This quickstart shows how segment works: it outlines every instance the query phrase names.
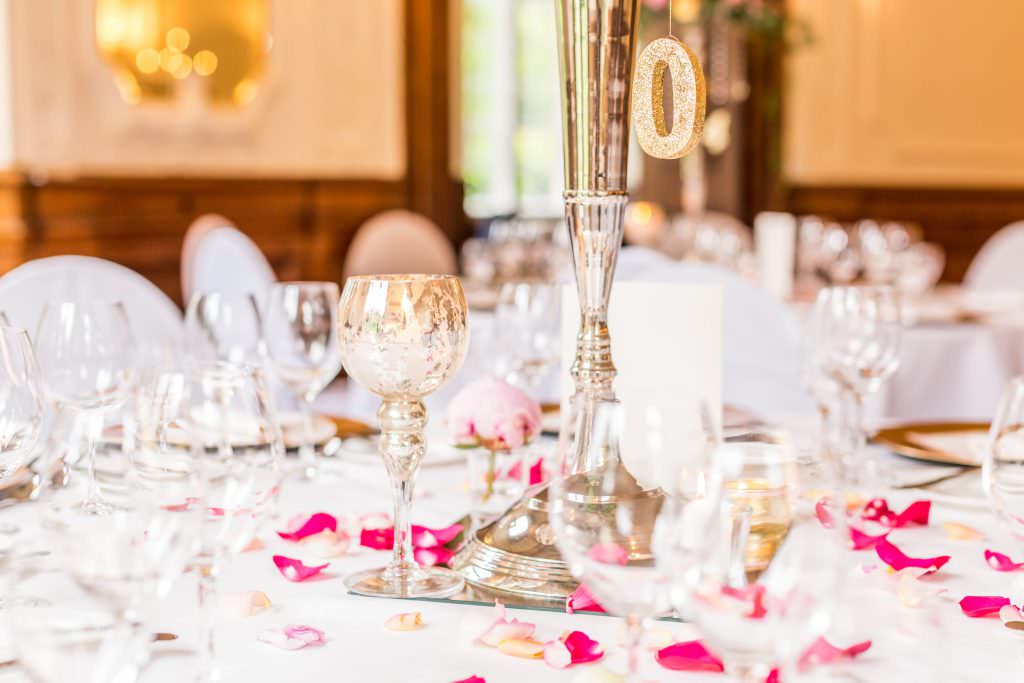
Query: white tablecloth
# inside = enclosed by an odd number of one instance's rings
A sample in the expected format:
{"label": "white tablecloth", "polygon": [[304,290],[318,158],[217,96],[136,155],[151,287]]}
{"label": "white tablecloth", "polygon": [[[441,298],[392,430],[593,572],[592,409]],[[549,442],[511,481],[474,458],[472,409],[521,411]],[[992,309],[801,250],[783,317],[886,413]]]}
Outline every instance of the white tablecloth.
{"label": "white tablecloth", "polygon": [[[436,602],[371,599],[346,594],[342,579],[347,573],[385,563],[388,553],[355,547],[349,556],[334,560],[322,579],[290,584],[271,563],[272,554],[295,555],[295,546],[278,538],[274,532],[292,514],[324,511],[339,514],[390,510],[389,486],[382,465],[337,464],[334,476],[313,484],[290,480],[284,488],[279,517],[260,533],[267,548],[238,556],[224,570],[221,586],[224,592],[262,590],[273,600],[272,610],[247,619],[224,618],[219,627],[218,658],[226,681],[233,683],[280,683],[288,681],[338,681],[396,683],[448,683],[476,674],[493,683],[570,683],[583,667],[561,671],[549,668],[544,662],[518,659],[459,640],[459,624],[467,612],[489,608]],[[818,672],[849,676],[832,680],[908,683],[920,681],[1020,681],[1024,634],[1004,628],[998,620],[965,618],[956,603],[963,594],[1004,594],[1014,575],[995,572],[984,565],[983,550],[990,547],[1019,557],[1023,554],[998,532],[992,516],[976,500],[965,505],[934,505],[930,527],[895,530],[891,539],[912,556],[953,555],[952,561],[932,580],[949,591],[947,599],[935,599],[928,608],[906,608],[875,579],[849,577],[843,611],[832,636],[845,644],[871,638],[873,648],[847,667],[821,667]],[[151,630],[178,633],[181,639],[156,645],[154,658],[142,681],[146,683],[180,683],[185,680],[196,615],[194,577],[184,576],[150,619]],[[448,525],[467,508],[462,466],[426,467],[421,473],[413,520],[426,525]],[[514,616],[538,624],[537,638],[550,640],[567,629],[581,629],[605,644],[610,653],[604,665],[611,668],[622,665],[618,620],[611,617],[524,610]],[[307,624],[325,631],[328,641],[323,647],[287,652],[255,640],[261,630],[292,624]],[[659,668],[648,655],[646,681],[724,681],[723,675],[677,673]],[[390,632],[383,627],[388,616],[405,611],[421,611],[426,627],[416,632]],[[948,541],[941,526],[945,520],[969,524],[989,534],[989,541]],[[849,564],[879,564],[872,552],[849,553]],[[925,495],[919,492],[890,493],[894,507]],[[666,623],[679,638],[692,638],[692,628],[686,624]],[[0,522],[31,512],[27,505],[16,511],[0,513]],[[14,671],[1,680],[22,681]]]}

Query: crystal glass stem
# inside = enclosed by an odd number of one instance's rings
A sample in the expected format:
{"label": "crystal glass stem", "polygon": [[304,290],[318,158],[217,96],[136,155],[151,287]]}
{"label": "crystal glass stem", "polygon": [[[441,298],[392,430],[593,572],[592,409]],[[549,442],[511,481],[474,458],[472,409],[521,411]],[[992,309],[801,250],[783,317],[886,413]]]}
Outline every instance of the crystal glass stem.
{"label": "crystal glass stem", "polygon": [[87,470],[87,491],[86,496],[81,505],[83,511],[93,514],[103,514],[111,509],[102,496],[96,474],[97,445],[101,435],[103,422],[101,411],[89,411],[80,413],[81,435],[84,439],[86,449],[85,453]]}
{"label": "crystal glass stem", "polygon": [[840,401],[842,415],[841,423],[844,436],[843,441],[843,453],[841,461],[843,475],[850,484],[857,485],[864,484],[860,476],[866,442],[866,435],[863,423],[863,402],[862,397],[858,391],[852,387],[847,386],[842,389]]}
{"label": "crystal glass stem", "polygon": [[417,568],[413,555],[411,532],[411,510],[415,476],[425,451],[425,442],[423,431],[427,421],[425,405],[420,400],[384,400],[378,411],[378,418],[381,429],[379,448],[391,479],[394,497],[394,523],[395,533],[392,560],[387,571],[388,576],[395,582],[400,594],[405,597],[404,585]]}
{"label": "crystal glass stem", "polygon": [[315,398],[315,394],[307,392],[299,396],[299,400],[302,419],[303,438],[298,450],[299,463],[304,478],[308,480],[316,478],[318,472],[316,464],[316,459],[314,439],[314,419],[313,402]]}
{"label": "crystal glass stem", "polygon": [[642,618],[634,614],[632,614],[626,617],[626,635],[627,661],[627,683],[641,683],[640,668],[639,664],[644,630],[644,624]]}
{"label": "crystal glass stem", "polygon": [[215,650],[215,631],[217,619],[218,602],[217,589],[217,577],[218,571],[214,558],[207,556],[200,558],[196,566],[198,577],[198,594],[200,614],[200,623],[198,647],[198,670],[196,679],[197,683],[205,683],[209,681],[215,681],[219,679],[219,672],[216,667]]}

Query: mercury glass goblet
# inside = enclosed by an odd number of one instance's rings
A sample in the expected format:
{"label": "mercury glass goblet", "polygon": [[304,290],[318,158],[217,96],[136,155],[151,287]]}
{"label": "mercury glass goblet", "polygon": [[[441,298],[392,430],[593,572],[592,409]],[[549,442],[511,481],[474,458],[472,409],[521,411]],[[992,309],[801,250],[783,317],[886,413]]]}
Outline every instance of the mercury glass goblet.
{"label": "mercury glass goblet", "polygon": [[353,380],[384,399],[377,413],[381,431],[379,450],[393,485],[395,536],[392,562],[386,567],[354,574],[346,580],[346,587],[359,594],[387,597],[446,597],[458,592],[464,586],[461,576],[447,569],[421,567],[413,560],[410,514],[415,476],[425,451],[424,428],[428,418],[422,398],[445,384],[462,364],[468,345],[467,306],[459,279],[448,275],[375,275],[351,277],[346,281],[339,307],[339,338],[343,367]]}

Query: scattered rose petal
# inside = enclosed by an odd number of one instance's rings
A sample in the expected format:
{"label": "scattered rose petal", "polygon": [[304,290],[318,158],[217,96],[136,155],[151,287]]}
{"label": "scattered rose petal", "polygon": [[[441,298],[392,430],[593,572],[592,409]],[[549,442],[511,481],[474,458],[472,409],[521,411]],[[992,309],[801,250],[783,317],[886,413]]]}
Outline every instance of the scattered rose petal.
{"label": "scattered rose petal", "polygon": [[909,568],[899,572],[897,595],[900,602],[904,607],[918,607],[926,600],[946,592],[947,589],[929,585],[921,581],[913,570],[924,571],[917,568]]}
{"label": "scattered rose petal", "polygon": [[757,619],[765,618],[767,612],[765,605],[766,588],[760,584],[750,584],[741,589],[725,586],[721,590],[722,594],[733,599],[749,604],[749,611],[744,615],[748,618]]}
{"label": "scattered rose petal", "polygon": [[427,548],[414,548],[413,555],[415,560],[419,565],[424,566],[447,565],[455,553],[442,546]]}
{"label": "scattered rose petal", "polygon": [[825,499],[820,499],[815,505],[815,515],[823,527],[827,529],[831,529],[834,527],[835,521],[827,502]]}
{"label": "scattered rose petal", "polygon": [[871,535],[864,532],[852,525],[849,526],[850,541],[850,545],[853,550],[862,550],[874,548],[879,542],[887,537],[889,532],[878,535]]}
{"label": "scattered rose petal", "polygon": [[966,596],[959,602],[962,612],[967,616],[973,618],[983,617],[998,613],[1001,608],[1006,605],[1011,604],[1009,598],[998,596]]}
{"label": "scattered rose petal", "polygon": [[875,550],[879,558],[894,570],[898,571],[907,567],[918,567],[925,568],[932,572],[937,571],[950,560],[950,556],[939,556],[928,558],[913,558],[906,555],[887,539],[883,538],[875,546]]}
{"label": "scattered rose petal", "polygon": [[423,625],[422,616],[420,612],[413,612],[409,613],[402,613],[396,614],[389,618],[385,623],[386,628],[393,631],[411,631],[420,629]]}
{"label": "scattered rose petal", "polygon": [[335,517],[326,513],[317,513],[307,517],[300,516],[290,520],[287,532],[277,532],[282,539],[293,541],[299,541],[307,537],[327,530],[333,532],[337,530],[338,523]]}
{"label": "scattered rose petal", "polygon": [[600,660],[604,655],[604,650],[600,643],[592,639],[583,632],[576,630],[564,634],[558,639],[545,643],[544,654],[544,660],[552,667],[562,669],[574,664],[586,663]]}
{"label": "scattered rose petal", "polygon": [[326,529],[318,533],[305,537],[300,542],[304,554],[317,558],[331,558],[343,555],[348,551],[350,543],[349,537],[342,532],[334,532]]}
{"label": "scattered rose petal", "polygon": [[363,528],[360,533],[360,545],[366,547],[376,550],[389,550],[393,548],[394,542],[394,532],[393,528],[377,528],[371,529]]}
{"label": "scattered rose petal", "polygon": [[487,683],[484,678],[474,675],[469,676],[471,677],[452,682],[455,683]]}
{"label": "scattered rose petal", "polygon": [[573,678],[571,683],[626,683],[625,677],[602,666],[582,668]]}
{"label": "scattered rose petal", "polygon": [[271,607],[271,601],[266,594],[260,591],[237,593],[227,593],[220,596],[219,601],[222,612],[230,616],[239,617],[249,617],[260,613]]}
{"label": "scattered rose petal", "polygon": [[514,638],[502,640],[498,645],[498,649],[501,653],[522,658],[537,659],[544,657],[545,644],[529,638]]}
{"label": "scattered rose petal", "polygon": [[622,547],[613,543],[606,543],[593,546],[587,551],[587,557],[601,564],[610,564],[623,566],[627,564],[629,559],[629,553]]}
{"label": "scattered rose petal", "polygon": [[917,501],[908,506],[903,512],[897,514],[889,508],[887,501],[882,498],[876,498],[869,501],[865,505],[861,515],[864,520],[877,522],[889,528],[900,528],[909,524],[927,525],[929,520],[931,502],[926,500]]}
{"label": "scattered rose petal", "polygon": [[265,546],[261,539],[255,536],[244,549],[240,552],[246,553],[247,552],[252,552],[262,550]]}
{"label": "scattered rose petal", "polygon": [[594,596],[589,591],[583,583],[580,583],[576,590],[566,599],[566,612],[571,614],[577,611],[588,611],[605,612],[604,608],[599,604]]}
{"label": "scattered rose petal", "polygon": [[534,624],[527,622],[522,622],[514,619],[510,620],[503,619],[496,623],[484,634],[479,639],[480,642],[491,647],[498,647],[503,641],[510,640],[521,640],[530,638],[533,634],[536,628]]}
{"label": "scattered rose petal", "polygon": [[288,650],[295,650],[310,646],[322,645],[326,640],[323,632],[310,626],[300,625],[289,625],[280,630],[268,629],[261,632],[257,635],[257,640]]}
{"label": "scattered rose petal", "polygon": [[454,524],[448,527],[440,529],[433,529],[416,525],[412,525],[412,543],[414,547],[425,548],[433,547],[447,544],[453,540],[463,531],[464,527],[460,524]]}
{"label": "scattered rose petal", "polygon": [[1008,628],[1015,630],[1024,630],[1024,615],[1019,608],[1011,604],[1002,606],[998,613],[1003,624]]}
{"label": "scattered rose petal", "polygon": [[489,612],[473,611],[464,616],[460,628],[460,639],[466,642],[480,642],[491,647],[497,647],[503,640],[522,639],[529,639],[533,634],[536,626],[531,623],[505,619],[506,612],[505,607],[501,602],[496,602],[493,610]]}
{"label": "scattered rose petal", "polygon": [[990,550],[985,550],[984,555],[986,562],[994,571],[1005,572],[1015,571],[1024,567],[1024,563],[1020,563],[1014,562],[1008,555]]}
{"label": "scattered rose petal", "polygon": [[964,541],[981,540],[986,537],[983,533],[969,526],[954,522],[944,522],[943,527],[950,539]]}
{"label": "scattered rose petal", "polygon": [[696,640],[676,643],[657,651],[655,658],[660,665],[670,670],[683,671],[697,671],[720,672],[724,670],[721,660],[709,652],[701,642]]}
{"label": "scattered rose petal", "polygon": [[824,637],[819,637],[802,655],[798,663],[798,669],[802,671],[814,665],[825,664],[840,659],[856,657],[869,649],[873,642],[869,640],[858,643],[846,648],[837,647],[828,642]]}
{"label": "scattered rose petal", "polygon": [[528,481],[528,485],[533,486],[544,482],[547,478],[544,465],[544,458],[540,457],[529,470]]}
{"label": "scattered rose petal", "polygon": [[286,580],[296,582],[300,582],[318,574],[324,569],[329,566],[329,563],[316,566],[307,566],[298,560],[279,555],[275,555],[272,560]]}

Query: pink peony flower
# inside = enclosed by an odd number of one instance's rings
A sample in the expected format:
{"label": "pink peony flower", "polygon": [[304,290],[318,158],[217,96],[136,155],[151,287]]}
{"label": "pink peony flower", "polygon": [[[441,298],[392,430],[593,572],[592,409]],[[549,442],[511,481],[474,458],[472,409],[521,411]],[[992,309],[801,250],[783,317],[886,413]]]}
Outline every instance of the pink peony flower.
{"label": "pink peony flower", "polygon": [[520,390],[492,376],[483,376],[464,387],[449,404],[446,416],[446,427],[451,438],[460,446],[483,446],[493,451],[515,449],[524,445],[541,431],[541,409],[536,401]]}

